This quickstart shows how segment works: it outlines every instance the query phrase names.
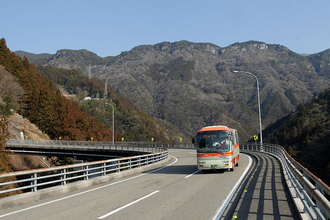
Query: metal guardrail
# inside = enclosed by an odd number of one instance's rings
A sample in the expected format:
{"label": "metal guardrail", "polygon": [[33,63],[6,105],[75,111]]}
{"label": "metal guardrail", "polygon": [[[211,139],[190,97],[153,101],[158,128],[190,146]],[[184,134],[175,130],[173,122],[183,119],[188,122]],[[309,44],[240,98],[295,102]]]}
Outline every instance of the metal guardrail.
{"label": "metal guardrail", "polygon": [[170,143],[148,142],[114,142],[114,144],[111,142],[89,141],[76,141],[54,140],[43,140],[39,141],[25,140],[17,140],[9,139],[6,143],[7,148],[16,146],[27,147],[54,147],[77,148],[77,147],[89,149],[98,149],[121,150],[127,151],[150,152],[159,152],[163,151],[168,148],[194,148],[193,144],[185,143]]}
{"label": "metal guardrail", "polygon": [[[40,189],[60,185],[65,185],[69,183],[81,180],[86,180],[100,176],[105,176],[111,174],[133,169],[162,161],[168,159],[168,152],[166,151],[150,154],[114,159],[104,160],[96,162],[83,163],[56,167],[39,169],[7,173],[0,174],[0,194],[9,193],[16,191],[25,192],[35,192]],[[7,181],[11,177],[16,177],[16,181]]]}
{"label": "metal guardrail", "polygon": [[330,187],[328,186],[304,167],[293,159],[284,149],[283,147],[277,145],[271,144],[263,144],[262,148],[259,144],[252,143],[248,143],[239,147],[241,150],[250,151],[263,151],[274,155],[281,161],[285,178],[292,197],[294,200],[300,213],[302,219],[308,218],[313,219],[330,219]]}
{"label": "metal guardrail", "polygon": [[[183,143],[177,143],[133,142],[115,142],[113,145],[112,142],[86,141],[45,140],[38,141],[26,140],[17,140],[9,139],[6,143],[6,148],[15,147],[21,147],[26,149],[22,150],[28,152],[30,148],[38,148],[42,149],[53,148],[58,148],[75,149],[79,148],[91,150],[95,149],[127,151],[143,152],[152,153],[150,154],[114,159],[104,160],[100,161],[48,168],[0,174],[0,194],[10,193],[15,191],[26,192],[35,192],[39,189],[60,185],[65,185],[69,183],[81,180],[85,180],[99,176],[104,176],[113,173],[117,173],[129,169],[129,170],[161,161],[168,158],[167,148],[193,148],[193,144]],[[11,177],[15,177],[16,181],[10,181]]]}

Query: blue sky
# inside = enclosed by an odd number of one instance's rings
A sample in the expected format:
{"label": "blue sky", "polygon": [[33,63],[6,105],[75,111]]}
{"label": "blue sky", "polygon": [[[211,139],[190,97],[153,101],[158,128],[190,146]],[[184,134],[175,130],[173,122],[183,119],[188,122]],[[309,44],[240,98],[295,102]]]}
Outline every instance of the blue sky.
{"label": "blue sky", "polygon": [[269,44],[280,44],[297,53],[317,53],[330,48],[330,0],[187,0],[73,0],[58,0],[54,1],[42,0],[0,0],[1,6],[1,13],[0,38],[5,38],[9,49],[13,51],[21,50],[33,53],[48,53],[55,54],[58,49],[86,49],[95,53],[102,57],[119,55],[123,51],[128,51],[139,45],[151,45],[165,41],[173,42],[182,40],[212,43],[221,47],[225,47],[236,42],[243,42],[251,40],[262,41]]}

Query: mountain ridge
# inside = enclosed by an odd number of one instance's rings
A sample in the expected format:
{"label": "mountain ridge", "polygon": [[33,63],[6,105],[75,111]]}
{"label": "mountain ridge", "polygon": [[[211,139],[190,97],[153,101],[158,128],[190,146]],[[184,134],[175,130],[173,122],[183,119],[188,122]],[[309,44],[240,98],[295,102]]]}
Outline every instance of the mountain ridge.
{"label": "mountain ridge", "polygon": [[168,121],[182,130],[187,137],[191,137],[201,126],[216,124],[227,124],[238,129],[242,135],[243,142],[254,134],[258,134],[258,110],[257,97],[254,78],[243,73],[233,73],[233,70],[253,72],[258,78],[260,89],[262,121],[265,127],[294,110],[301,102],[306,101],[312,97],[314,93],[319,93],[330,84],[330,75],[326,72],[320,75],[315,71],[315,67],[319,61],[316,57],[312,63],[310,55],[306,57],[293,52],[285,46],[255,41],[250,41],[242,43],[235,43],[226,47],[222,47],[209,43],[194,43],[187,41],[163,42],[153,45],[141,45],[114,57],[101,58],[91,52],[83,51],[88,55],[82,55],[80,51],[69,50],[71,53],[63,53],[63,49],[43,64],[68,69],[77,69],[90,77],[95,77],[106,80],[120,93],[132,101],[146,112],[155,117]]}

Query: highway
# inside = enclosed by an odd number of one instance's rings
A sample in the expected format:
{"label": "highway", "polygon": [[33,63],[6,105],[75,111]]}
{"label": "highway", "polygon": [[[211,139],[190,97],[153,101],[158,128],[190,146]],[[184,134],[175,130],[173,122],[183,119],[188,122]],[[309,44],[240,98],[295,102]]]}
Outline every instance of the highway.
{"label": "highway", "polygon": [[[242,185],[230,203],[223,219],[230,219],[234,216],[247,216],[246,213],[255,219],[262,219],[266,215],[275,219],[292,219],[296,217],[294,210],[287,195],[283,190],[283,182],[279,171],[280,167],[276,165],[276,160],[272,156],[261,154],[252,155],[242,154],[238,167],[233,171],[210,172],[206,173],[198,172],[196,164],[196,151],[191,149],[170,150],[168,151],[172,157],[169,165],[158,169],[109,182],[104,184],[76,191],[59,196],[41,200],[37,202],[0,211],[0,219],[45,219],[49,220],[68,219],[154,219],[215,219],[220,208],[235,185],[250,164],[251,166]],[[273,190],[280,190],[282,185],[281,195],[274,198]],[[273,197],[269,200],[269,195],[263,192],[268,190]],[[256,195],[254,189],[258,189],[259,195]],[[268,180],[275,181],[269,184]],[[273,202],[272,198],[277,199]]]}

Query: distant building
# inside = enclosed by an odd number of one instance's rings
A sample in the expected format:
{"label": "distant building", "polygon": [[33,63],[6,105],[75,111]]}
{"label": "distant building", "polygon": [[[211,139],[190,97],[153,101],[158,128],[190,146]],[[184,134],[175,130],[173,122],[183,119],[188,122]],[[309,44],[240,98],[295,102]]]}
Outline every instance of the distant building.
{"label": "distant building", "polygon": [[87,101],[92,100],[92,98],[90,97],[86,97],[82,100]]}
{"label": "distant building", "polygon": [[99,100],[99,98],[96,98],[86,97],[82,100],[84,101],[97,100]]}

